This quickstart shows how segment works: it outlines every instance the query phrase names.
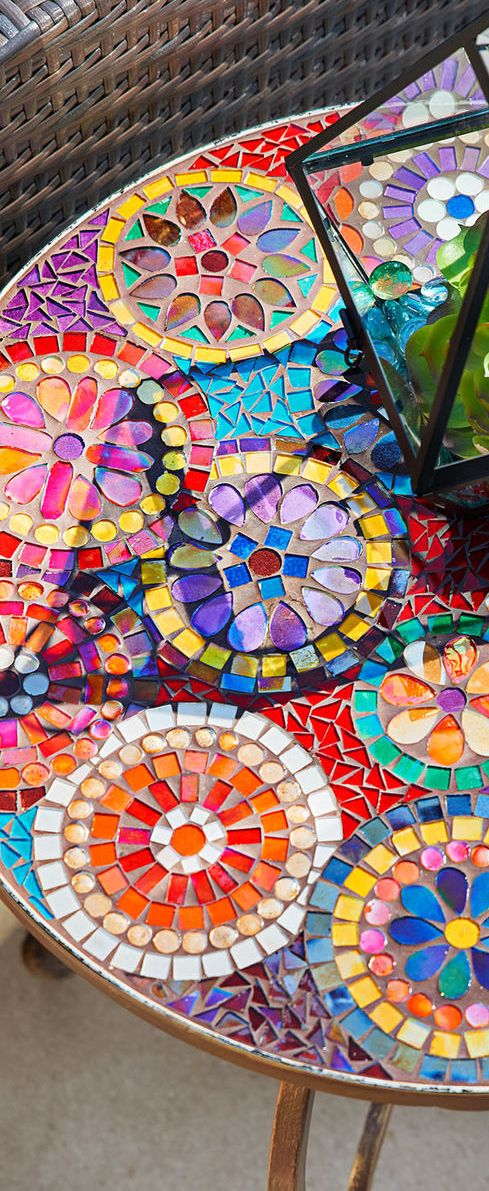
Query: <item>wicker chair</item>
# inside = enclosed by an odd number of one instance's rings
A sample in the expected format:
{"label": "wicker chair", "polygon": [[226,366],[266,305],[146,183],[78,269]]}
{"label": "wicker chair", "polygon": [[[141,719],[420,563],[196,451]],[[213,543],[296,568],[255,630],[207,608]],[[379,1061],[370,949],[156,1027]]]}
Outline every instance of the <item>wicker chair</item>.
{"label": "wicker chair", "polygon": [[357,99],[398,73],[401,58],[404,65],[488,8],[485,0],[93,0],[0,0],[0,187],[1,237],[0,278],[7,277],[80,213],[171,156],[248,126],[324,105]]}

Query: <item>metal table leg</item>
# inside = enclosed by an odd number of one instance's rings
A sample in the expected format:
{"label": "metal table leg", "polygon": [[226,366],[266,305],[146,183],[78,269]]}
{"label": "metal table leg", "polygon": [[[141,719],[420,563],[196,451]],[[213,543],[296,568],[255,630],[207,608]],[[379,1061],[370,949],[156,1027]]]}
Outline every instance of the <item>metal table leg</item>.
{"label": "metal table leg", "polygon": [[[310,1090],[285,1083],[280,1083],[273,1124],[269,1160],[268,1191],[306,1191],[305,1179],[307,1147],[314,1095]],[[370,1191],[378,1159],[392,1109],[391,1105],[372,1104],[369,1108],[348,1184],[348,1191]]]}

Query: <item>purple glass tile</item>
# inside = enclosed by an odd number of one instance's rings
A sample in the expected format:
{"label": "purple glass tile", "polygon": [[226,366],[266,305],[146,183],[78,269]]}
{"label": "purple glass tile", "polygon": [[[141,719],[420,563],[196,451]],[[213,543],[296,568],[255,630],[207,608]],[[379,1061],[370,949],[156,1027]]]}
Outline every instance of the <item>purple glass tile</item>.
{"label": "purple glass tile", "polygon": [[452,92],[454,89],[458,66],[456,58],[452,57],[445,60],[442,64],[440,76],[440,88]]}
{"label": "purple glass tile", "polygon": [[465,149],[463,159],[461,165],[462,169],[473,172],[477,170],[480,153],[479,148],[472,146],[467,146]]}
{"label": "purple glass tile", "polygon": [[413,209],[412,205],[403,205],[399,204],[398,206],[389,206],[383,207],[383,214],[384,218],[389,219],[398,217],[401,218],[408,218],[413,215]]}
{"label": "purple glass tile", "polygon": [[438,167],[426,151],[415,155],[413,160],[417,168],[427,178],[435,177],[439,172]]}
{"label": "purple glass tile", "polygon": [[414,256],[423,252],[431,240],[431,236],[425,230],[420,230],[419,232],[404,244],[404,248],[408,250]]}
{"label": "purple glass tile", "polygon": [[412,218],[396,225],[392,225],[389,229],[390,234],[396,239],[399,239],[405,236],[411,235],[413,233],[418,229],[419,225],[415,219]]}
{"label": "purple glass tile", "polygon": [[461,51],[461,64],[466,63],[465,68],[459,77],[457,84],[457,90],[460,95],[467,97],[472,90],[477,86],[477,80],[471,65],[467,61],[464,53]]}
{"label": "purple glass tile", "polygon": [[442,172],[448,172],[457,169],[457,161],[455,149],[452,145],[441,145],[439,151],[440,163]]}
{"label": "purple glass tile", "polygon": [[424,184],[425,180],[412,170],[405,166],[401,166],[401,168],[397,171],[395,176],[397,180],[413,188],[417,192]]}

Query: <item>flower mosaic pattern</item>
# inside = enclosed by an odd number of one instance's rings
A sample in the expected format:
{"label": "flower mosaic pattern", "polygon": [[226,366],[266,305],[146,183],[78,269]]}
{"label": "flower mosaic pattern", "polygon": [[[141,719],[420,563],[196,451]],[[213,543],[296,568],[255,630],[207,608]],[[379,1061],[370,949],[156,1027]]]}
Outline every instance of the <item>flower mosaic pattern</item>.
{"label": "flower mosaic pattern", "polygon": [[[318,200],[333,219],[350,247],[363,261],[369,273],[379,263],[392,259],[401,260],[412,269],[415,281],[422,285],[436,275],[436,255],[438,248],[456,237],[462,228],[469,226],[489,207],[488,133],[483,130],[452,138],[450,144],[432,143],[417,151],[409,149],[375,152],[368,168],[352,162],[345,168],[316,175],[315,188]],[[401,132],[414,126],[485,107],[486,102],[470,64],[463,53],[429,72],[385,106],[370,115],[357,128],[356,139]]]}
{"label": "flower mosaic pattern", "polygon": [[34,544],[20,551],[19,560],[24,566],[49,546],[80,552],[83,567],[118,563],[161,546],[164,535],[160,514],[183,488],[194,495],[204,488],[212,460],[211,439],[213,428],[204,399],[172,364],[128,344],[119,349],[117,361],[109,341],[111,359],[84,352],[35,356],[22,344],[7,345],[0,377],[0,474],[2,481],[0,516],[8,525],[14,550],[19,540]]}
{"label": "flower mosaic pattern", "polygon": [[148,343],[157,344],[184,357],[216,363],[257,354],[263,346],[271,350],[302,336],[320,322],[336,296],[330,268],[321,260],[302,205],[294,189],[251,170],[216,170],[162,176],[140,188],[120,204],[116,201],[99,243],[98,272],[100,287],[113,316]]}
{"label": "flower mosaic pattern", "polygon": [[[489,783],[489,651],[487,643],[489,631],[483,622],[467,617],[454,624],[452,633],[429,636],[419,623],[413,622],[399,627],[398,632],[405,637],[403,644],[388,642],[383,653],[397,658],[391,667],[367,661],[362,669],[354,698],[354,706],[357,730],[377,759],[392,768],[396,775],[421,785],[442,789],[484,786]],[[482,632],[480,637],[462,631],[464,624]]]}
{"label": "flower mosaic pattern", "polygon": [[[395,809],[369,822],[328,862],[310,902],[321,907],[321,913],[311,908],[306,926],[310,960],[315,964],[328,953],[327,998],[336,1004],[343,1029],[350,1026],[370,1054],[376,1055],[382,1046],[389,1063],[411,1076],[430,1073],[442,1082],[451,1069],[452,1079],[477,1080],[476,1060],[489,1057],[489,1008],[486,994],[489,987],[489,849],[487,842],[489,799],[484,795],[449,796],[443,804],[435,795]],[[320,988],[326,974],[318,969]]]}
{"label": "flower mosaic pattern", "polygon": [[176,715],[169,706],[153,709],[118,725],[105,748],[82,771],[52,782],[32,825],[39,860],[34,871],[49,908],[63,921],[63,928],[71,939],[82,939],[85,951],[99,959],[110,959],[111,967],[155,978],[198,979],[202,976],[223,976],[261,961],[297,934],[321,859],[341,836],[341,822],[322,771],[288,734],[259,715],[238,716],[234,706],[181,704]]}
{"label": "flower mosaic pattern", "polygon": [[366,471],[354,464],[338,465],[337,457],[319,448],[298,448],[288,441],[260,439],[233,440],[220,444],[204,504],[182,511],[170,536],[165,565],[150,562],[142,566],[148,609],[165,641],[160,650],[163,659],[232,691],[283,690],[310,683],[312,674],[339,674],[351,668],[368,645],[368,633],[380,617],[395,619],[408,576],[408,558],[402,516]]}

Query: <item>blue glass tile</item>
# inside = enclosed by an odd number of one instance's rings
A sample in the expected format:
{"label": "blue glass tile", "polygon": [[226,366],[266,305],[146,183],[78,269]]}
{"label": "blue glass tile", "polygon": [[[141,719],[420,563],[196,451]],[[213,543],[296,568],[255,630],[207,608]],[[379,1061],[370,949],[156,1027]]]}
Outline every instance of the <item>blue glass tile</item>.
{"label": "blue glass tile", "polygon": [[428,1081],[432,1082],[443,1083],[446,1077],[448,1066],[448,1061],[442,1058],[426,1055],[423,1059],[420,1070],[420,1076]]}
{"label": "blue glass tile", "polygon": [[443,816],[440,800],[436,797],[418,799],[414,805],[420,822],[424,823],[438,820],[442,818]]}
{"label": "blue glass tile", "polygon": [[255,679],[250,677],[228,673],[222,675],[220,684],[222,689],[224,689],[246,693],[251,693],[254,691],[255,683]]}
{"label": "blue glass tile", "polygon": [[447,795],[447,810],[449,815],[471,815],[471,800],[470,795]]}
{"label": "blue glass tile", "polygon": [[343,673],[357,663],[357,659],[351,651],[345,651],[344,653],[331,660],[328,667],[331,674],[335,675]]}
{"label": "blue glass tile", "polygon": [[308,556],[304,556],[289,554],[284,560],[282,568],[282,572],[284,576],[295,577],[305,577],[307,574],[309,560]]}
{"label": "blue glass tile", "polygon": [[314,912],[309,912],[306,917],[306,928],[309,934],[318,936],[329,935],[331,930],[331,915],[326,913]]}
{"label": "blue glass tile", "polygon": [[341,847],[341,854],[351,860],[356,864],[363,858],[370,849],[370,845],[363,840],[356,833],[343,843]]}
{"label": "blue glass tile", "polygon": [[257,546],[257,542],[243,534],[238,533],[235,538],[232,544],[231,552],[244,559],[248,558],[251,553]]}
{"label": "blue glass tile", "polygon": [[[431,890],[421,885],[413,885],[402,888],[401,895],[401,901],[404,908],[410,914],[427,919],[432,922],[441,923],[445,923],[445,914],[437,897],[433,894]],[[487,880],[489,886],[489,874]]]}
{"label": "blue glass tile", "polygon": [[322,880],[318,880],[314,886],[309,901],[309,905],[326,910],[332,911],[336,903],[338,896],[338,890],[335,886],[328,884]]}
{"label": "blue glass tile", "polygon": [[324,869],[322,875],[324,878],[338,885],[342,885],[352,870],[352,866],[347,864],[337,857],[332,857]]}
{"label": "blue glass tile", "polygon": [[489,817],[489,795],[482,793],[477,796],[474,811],[477,816],[485,817]]}
{"label": "blue glass tile", "polygon": [[357,1009],[342,1020],[342,1026],[356,1039],[360,1038],[371,1028],[372,1023],[367,1015],[361,1009]]}
{"label": "blue glass tile", "polygon": [[387,837],[390,833],[390,828],[380,817],[376,817],[361,826],[360,830],[363,837],[367,839],[370,844],[374,845]]}
{"label": "blue glass tile", "polygon": [[399,829],[415,822],[415,818],[409,806],[405,805],[399,807],[395,807],[386,812],[386,817],[393,829]]}
{"label": "blue glass tile", "polygon": [[331,940],[325,937],[320,937],[307,940],[306,948],[308,961],[311,964],[316,964],[328,962],[333,959],[333,949]]}
{"label": "blue glass tile", "polygon": [[332,990],[323,996],[323,1001],[325,1006],[332,1016],[336,1016],[347,1010],[354,1008],[355,1004],[354,1000],[346,986],[341,986]]}
{"label": "blue glass tile", "polygon": [[[418,918],[404,916],[395,919],[390,923],[389,932],[392,938],[400,944],[408,946],[421,944],[442,938],[441,931],[436,927],[430,923]],[[426,955],[426,952],[420,952],[419,955]]]}
{"label": "blue glass tile", "polygon": [[264,545],[271,548],[275,548],[281,550],[286,550],[292,536],[292,532],[275,526],[271,526],[268,531],[264,541]]}
{"label": "blue glass tile", "polygon": [[260,591],[263,599],[276,598],[285,594],[285,589],[282,580],[280,576],[276,576],[264,579],[259,582]]}
{"label": "blue glass tile", "polygon": [[456,1083],[477,1084],[478,1080],[478,1076],[477,1063],[473,1060],[454,1060],[451,1066],[451,1080]]}
{"label": "blue glass tile", "polygon": [[224,568],[224,572],[231,588],[243,585],[250,581],[250,574],[246,565],[244,564],[240,564],[235,566]]}

